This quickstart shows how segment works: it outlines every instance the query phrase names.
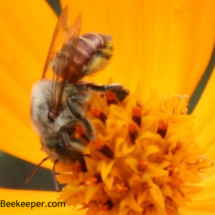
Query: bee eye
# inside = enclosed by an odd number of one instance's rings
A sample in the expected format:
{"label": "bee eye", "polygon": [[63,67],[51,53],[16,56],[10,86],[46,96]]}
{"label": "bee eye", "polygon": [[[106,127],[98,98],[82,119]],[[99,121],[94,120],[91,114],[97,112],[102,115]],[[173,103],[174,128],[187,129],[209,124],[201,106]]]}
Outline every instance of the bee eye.
{"label": "bee eye", "polygon": [[65,144],[63,144],[60,140],[57,144],[57,147],[60,151],[60,149],[64,149],[65,148]]}

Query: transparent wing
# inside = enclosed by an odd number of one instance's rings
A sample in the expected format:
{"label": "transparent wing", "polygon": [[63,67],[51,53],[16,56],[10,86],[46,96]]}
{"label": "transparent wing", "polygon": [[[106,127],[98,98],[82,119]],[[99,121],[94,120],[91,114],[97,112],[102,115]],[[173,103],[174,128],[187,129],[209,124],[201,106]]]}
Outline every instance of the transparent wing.
{"label": "transparent wing", "polygon": [[73,60],[76,52],[81,26],[81,22],[82,18],[81,14],[79,14],[72,26],[69,28],[67,28],[67,31],[65,39],[63,46],[64,46],[63,53],[64,57],[61,60],[61,64],[58,69],[58,71],[53,72],[53,77],[52,98],[52,102],[51,106],[53,113],[56,113],[56,117],[58,115],[60,110],[63,93],[66,81],[67,81],[69,73],[69,68],[72,63]]}
{"label": "transparent wing", "polygon": [[57,51],[61,49],[65,42],[67,33],[68,31],[68,25],[69,9],[67,5],[63,10],[59,18],[55,27],[55,28],[50,46],[46,60],[43,71],[42,75],[42,79],[43,79],[47,78],[48,74],[47,73],[50,67],[50,64],[52,60],[57,52]]}

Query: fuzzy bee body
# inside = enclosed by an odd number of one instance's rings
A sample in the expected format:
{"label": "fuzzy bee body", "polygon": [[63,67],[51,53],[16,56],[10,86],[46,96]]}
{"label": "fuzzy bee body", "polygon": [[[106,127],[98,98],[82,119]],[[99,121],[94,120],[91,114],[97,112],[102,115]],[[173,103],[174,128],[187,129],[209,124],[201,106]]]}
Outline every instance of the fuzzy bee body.
{"label": "fuzzy bee body", "polygon": [[[31,118],[33,126],[39,135],[41,140],[42,150],[48,155],[33,171],[27,179],[28,182],[36,170],[45,160],[50,159],[54,161],[53,172],[55,172],[55,166],[58,161],[65,162],[70,162],[79,161],[82,166],[82,170],[86,172],[86,167],[83,152],[87,144],[94,140],[94,130],[90,122],[84,115],[89,108],[89,104],[92,93],[96,93],[108,91],[115,93],[117,100],[121,101],[127,96],[128,92],[120,84],[100,85],[96,85],[92,83],[86,83],[82,81],[83,77],[99,70],[105,67],[109,61],[111,57],[113,49],[111,36],[97,33],[89,33],[79,36],[81,24],[81,16],[79,15],[72,26],[68,28],[67,23],[69,14],[68,7],[65,7],[56,25],[52,40],[42,75],[42,80],[35,84],[32,91],[31,102]],[[106,155],[112,158],[113,154],[110,149],[105,149]],[[62,37],[59,37],[60,33],[65,33],[65,38],[61,42]],[[51,65],[51,80],[48,72]],[[81,132],[76,128],[81,125]]]}
{"label": "fuzzy bee body", "polygon": [[[48,117],[50,109],[52,88],[52,81],[47,80],[43,80],[35,84],[32,91],[31,104],[31,117],[33,126],[40,137],[43,152],[44,151],[48,154],[50,159],[54,161],[59,160],[65,162],[69,162],[77,160],[82,160],[82,156],[81,153],[84,149],[84,145],[80,142],[76,140],[72,142],[72,138],[69,146],[65,147],[62,141],[59,136],[59,132],[61,128],[71,122],[77,125],[77,119],[73,115],[69,109],[66,98],[70,97],[78,92],[74,84],[68,83],[64,89],[62,102],[61,106],[61,110],[59,116],[52,123]],[[87,102],[90,98],[91,93],[88,89],[82,96],[81,105],[83,113],[86,111],[87,106]]]}

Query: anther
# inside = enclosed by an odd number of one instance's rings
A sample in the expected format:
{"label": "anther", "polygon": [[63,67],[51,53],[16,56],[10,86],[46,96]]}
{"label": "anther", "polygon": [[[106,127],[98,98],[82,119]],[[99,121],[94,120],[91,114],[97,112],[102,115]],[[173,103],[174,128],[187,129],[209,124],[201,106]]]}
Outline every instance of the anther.
{"label": "anther", "polygon": [[158,123],[158,127],[157,134],[161,134],[160,135],[163,139],[166,135],[168,126],[168,123],[163,120],[160,120]]}
{"label": "anther", "polygon": [[131,124],[130,123],[128,127],[129,133],[129,135],[131,143],[133,143],[134,144],[136,139],[138,135],[137,127],[136,124],[132,123]]}
{"label": "anther", "polygon": [[208,169],[213,167],[214,165],[214,161],[212,160],[210,160],[205,157],[199,157],[197,161],[197,165],[199,166],[197,169],[199,173],[203,173],[207,171]]}
{"label": "anther", "polygon": [[112,150],[106,145],[105,145],[101,139],[96,139],[93,141],[93,145],[95,148],[96,149],[103,154],[108,157],[112,159],[113,157],[114,159],[114,154]]}
{"label": "anther", "polygon": [[120,183],[122,184],[118,184],[116,185],[117,191],[118,193],[122,194],[126,194],[126,192],[127,192],[129,188],[128,187],[125,183]]}
{"label": "anther", "polygon": [[91,177],[86,181],[85,180],[85,185],[90,186],[96,185],[97,184],[101,182],[102,182],[101,176],[100,175],[96,175]]}
{"label": "anther", "polygon": [[105,93],[106,100],[108,105],[114,104],[118,104],[117,99],[116,101],[115,94],[113,92],[107,91]]}
{"label": "anther", "polygon": [[110,200],[107,201],[103,204],[100,206],[100,211],[104,212],[105,213],[110,211],[114,206],[113,202]]}
{"label": "anther", "polygon": [[169,172],[170,177],[171,176],[177,173],[178,172],[178,168],[174,166],[170,166],[165,169]]}
{"label": "anther", "polygon": [[144,160],[140,160],[138,163],[138,169],[141,171],[143,171],[147,169],[148,167],[148,162]]}
{"label": "anther", "polygon": [[179,143],[178,142],[176,146],[173,150],[172,148],[172,153],[174,154],[181,150],[182,149],[182,145]]}
{"label": "anther", "polygon": [[94,117],[98,118],[105,124],[107,118],[104,113],[100,110],[98,108],[94,107],[95,108],[92,108],[91,112],[93,116],[96,116]]}
{"label": "anther", "polygon": [[140,127],[141,125],[141,117],[142,107],[136,106],[134,108],[133,106],[132,113],[132,118],[135,123]]}

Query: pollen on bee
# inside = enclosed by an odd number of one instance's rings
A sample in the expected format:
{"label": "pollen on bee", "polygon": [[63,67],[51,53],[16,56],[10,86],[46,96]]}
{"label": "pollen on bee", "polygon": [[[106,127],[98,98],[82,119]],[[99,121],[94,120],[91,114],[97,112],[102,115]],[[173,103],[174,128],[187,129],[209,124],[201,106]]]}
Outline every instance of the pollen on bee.
{"label": "pollen on bee", "polygon": [[86,135],[85,134],[83,126],[80,124],[79,123],[76,127],[77,137],[75,138],[79,138],[82,137],[85,141],[89,142],[89,141]]}
{"label": "pollen on bee", "polygon": [[157,134],[159,134],[163,139],[166,135],[168,127],[168,123],[163,120],[159,120],[158,125]]}
{"label": "pollen on bee", "polygon": [[83,126],[79,124],[79,125],[76,126],[76,130],[79,135],[82,136],[84,135],[84,131]]}

